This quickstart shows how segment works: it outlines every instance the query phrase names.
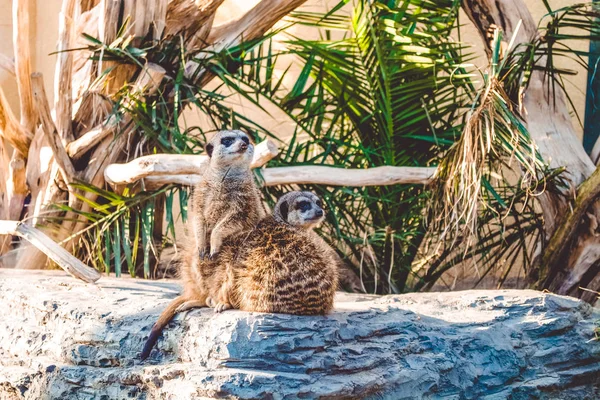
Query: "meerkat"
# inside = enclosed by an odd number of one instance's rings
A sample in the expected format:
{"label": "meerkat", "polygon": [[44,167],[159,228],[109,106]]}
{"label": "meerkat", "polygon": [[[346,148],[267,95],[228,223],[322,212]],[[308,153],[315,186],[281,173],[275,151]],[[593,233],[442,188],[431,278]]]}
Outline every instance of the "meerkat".
{"label": "meerkat", "polygon": [[[323,204],[320,198],[312,192],[302,191],[304,192],[292,192],[283,196],[275,207],[273,214],[279,221],[305,229],[314,229],[322,221],[307,220],[306,218],[298,217],[295,213],[289,214],[289,203],[295,201],[301,202],[306,201],[311,202],[323,211]],[[360,279],[356,275],[337,253],[334,250],[332,254],[336,266],[338,270],[338,289],[342,290],[347,287],[351,292],[360,292],[364,293]],[[322,241],[324,246],[330,247],[319,235],[314,235],[316,239]],[[302,203],[305,208],[309,205]],[[307,198],[301,200],[301,196]]]}
{"label": "meerkat", "polygon": [[309,192],[292,192],[283,196],[276,205],[272,215],[263,218],[253,230],[229,237],[224,243],[219,258],[219,270],[226,271],[216,275],[224,282],[212,287],[210,297],[218,299],[219,303],[230,302],[232,307],[246,311],[271,312],[301,315],[322,315],[331,311],[338,279],[336,260],[337,254],[311,229],[325,218],[320,198]]}
{"label": "meerkat", "polygon": [[[278,221],[299,228],[307,230],[312,230],[322,222],[324,218],[323,204],[320,198],[312,192],[304,191],[296,191],[285,194],[281,197],[273,209],[273,217]],[[331,256],[338,271],[338,289],[343,290],[345,286],[353,292],[364,292],[360,280],[343,260],[319,235],[315,234],[314,239],[321,242],[321,246],[331,249]],[[220,302],[214,302],[210,296],[207,301],[209,307],[214,307],[216,312],[220,312],[229,307],[226,301],[228,288],[225,286],[220,290],[224,291]],[[323,213],[315,218],[309,218],[305,215],[299,214],[297,209],[290,212],[289,204],[297,204],[306,209],[307,212]],[[215,277],[217,281],[222,278],[221,274]],[[230,271],[225,274],[230,276]]]}
{"label": "meerkat", "polygon": [[[322,222],[324,218],[324,214],[322,202],[319,197],[310,192],[303,192],[295,191],[283,195],[276,204],[273,210],[273,218],[279,222],[285,224],[301,229],[310,230]],[[217,313],[221,312],[231,307],[229,296],[234,283],[233,270],[232,272],[233,263],[225,263],[225,267],[218,268],[214,268],[216,272],[211,283],[212,294],[206,300],[208,306],[214,308]],[[298,214],[298,210],[289,211],[289,204],[296,203],[306,211],[316,213],[312,218]],[[322,240],[321,238],[315,235],[315,240]],[[322,243],[326,246],[326,242]]]}
{"label": "meerkat", "polygon": [[206,151],[210,159],[209,167],[204,173],[202,182],[194,188],[192,199],[193,220],[193,229],[200,259],[215,257],[218,252],[224,238],[239,231],[253,227],[264,215],[264,210],[261,203],[259,190],[254,181],[250,166],[254,152],[254,147],[248,135],[241,131],[221,131],[206,145]]}
{"label": "meerkat", "polygon": [[146,359],[163,329],[176,313],[192,308],[206,306],[207,288],[213,279],[214,263],[205,261],[213,260],[217,257],[224,239],[235,233],[253,228],[265,214],[260,198],[260,192],[254,181],[250,166],[254,152],[254,146],[248,135],[240,130],[218,132],[206,146],[206,152],[209,157],[209,164],[203,175],[202,181],[194,188],[191,201],[191,232],[182,245],[182,254],[180,266],[180,275],[183,286],[183,293],[172,301],[163,312],[153,327],[141,355],[142,359]]}

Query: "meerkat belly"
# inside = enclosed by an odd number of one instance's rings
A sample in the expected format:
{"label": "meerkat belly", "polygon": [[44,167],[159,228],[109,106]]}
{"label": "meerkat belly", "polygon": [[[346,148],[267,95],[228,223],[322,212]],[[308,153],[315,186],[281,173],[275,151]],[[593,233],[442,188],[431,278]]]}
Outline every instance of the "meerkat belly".
{"label": "meerkat belly", "polygon": [[226,216],[230,215],[236,219],[241,225],[252,227],[256,224],[262,215],[258,207],[259,203],[255,194],[241,187],[234,187],[227,190],[216,190],[211,196],[207,196],[207,200],[203,209],[203,213],[209,230],[215,226],[220,220]]}

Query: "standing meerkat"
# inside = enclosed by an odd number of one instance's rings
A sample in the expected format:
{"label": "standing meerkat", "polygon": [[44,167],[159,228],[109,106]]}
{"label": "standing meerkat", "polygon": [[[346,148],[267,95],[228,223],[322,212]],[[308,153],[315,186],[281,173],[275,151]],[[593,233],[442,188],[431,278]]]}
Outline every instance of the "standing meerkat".
{"label": "standing meerkat", "polygon": [[311,229],[323,220],[324,214],[320,199],[310,192],[292,192],[283,196],[276,205],[272,215],[262,219],[253,230],[230,237],[224,243],[219,258],[219,269],[228,272],[217,274],[223,281],[222,285],[212,286],[210,296],[217,299],[220,304],[228,300],[234,308],[247,311],[286,313],[300,315],[322,315],[331,311],[338,282],[337,254]]}
{"label": "standing meerkat", "polygon": [[191,233],[183,244],[180,271],[183,287],[183,293],[172,301],[163,312],[153,327],[141,355],[142,359],[147,358],[161,331],[176,313],[192,308],[206,306],[207,288],[213,278],[215,264],[209,261],[217,257],[224,239],[235,233],[253,228],[264,215],[264,209],[261,203],[259,191],[255,183],[250,167],[254,152],[254,146],[247,134],[239,130],[218,132],[206,146],[206,152],[209,157],[209,164],[203,175],[202,182],[194,188],[191,201]]}
{"label": "standing meerkat", "polygon": [[206,151],[210,159],[209,168],[204,172],[202,182],[194,188],[192,199],[192,226],[200,259],[216,257],[224,238],[241,230],[252,228],[264,215],[264,210],[261,203],[259,191],[254,181],[250,167],[255,148],[248,135],[241,131],[221,131],[210,140],[206,147]]}

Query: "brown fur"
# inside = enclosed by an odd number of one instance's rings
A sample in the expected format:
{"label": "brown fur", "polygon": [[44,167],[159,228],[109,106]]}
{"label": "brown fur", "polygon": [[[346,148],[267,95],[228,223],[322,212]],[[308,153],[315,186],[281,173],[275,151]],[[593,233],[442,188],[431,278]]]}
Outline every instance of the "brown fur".
{"label": "brown fur", "polygon": [[[264,215],[264,210],[261,203],[259,191],[254,181],[250,168],[253,152],[253,144],[248,143],[245,151],[241,146],[245,145],[241,138],[249,140],[248,136],[240,131],[223,131],[214,136],[207,146],[207,151],[211,156],[209,168],[205,171],[202,182],[194,188],[192,200],[192,225],[199,255],[203,259],[209,252],[209,257],[214,257],[218,252],[223,239],[232,234],[242,230],[252,228]],[[221,144],[221,140],[226,137],[233,138],[234,142],[228,147]]]}
{"label": "brown fur", "polygon": [[[210,296],[222,303],[228,302],[235,308],[248,311],[287,313],[301,315],[315,315],[328,313],[332,308],[337,282],[337,254],[316,234],[310,228],[323,219],[323,213],[318,199],[314,194],[305,192],[292,192],[282,197],[275,208],[274,215],[263,218],[253,230],[231,237],[224,242],[216,268],[221,272],[214,274],[215,279],[210,289]],[[296,212],[296,204],[301,201],[311,201],[312,207],[302,212]],[[285,205],[285,214],[281,210],[281,204]]]}
{"label": "brown fur", "polygon": [[[180,266],[180,275],[183,286],[183,293],[171,302],[161,315],[153,327],[141,355],[143,360],[147,357],[163,329],[185,303],[193,303],[196,307],[206,305],[209,287],[213,287],[223,281],[221,274],[226,273],[215,268],[215,263],[209,260],[216,257],[224,239],[235,233],[253,228],[265,214],[260,199],[260,193],[254,181],[250,167],[253,151],[253,144],[248,144],[247,150],[243,151],[241,138],[248,138],[246,134],[240,131],[222,131],[215,135],[207,145],[207,152],[210,157],[209,168],[204,172],[202,182],[194,188],[191,204],[191,222],[192,230],[182,244],[182,254]],[[228,147],[221,144],[222,137],[234,137],[234,142]]]}

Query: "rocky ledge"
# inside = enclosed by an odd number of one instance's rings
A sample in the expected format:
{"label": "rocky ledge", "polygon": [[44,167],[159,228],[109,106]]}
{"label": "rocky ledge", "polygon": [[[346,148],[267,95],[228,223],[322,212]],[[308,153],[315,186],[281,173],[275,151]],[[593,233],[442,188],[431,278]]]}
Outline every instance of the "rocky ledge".
{"label": "rocky ledge", "polygon": [[104,278],[95,285],[85,285],[57,271],[26,271],[0,270],[0,399],[96,399],[305,398],[370,398],[401,399],[424,398],[464,399],[596,398],[600,397],[600,342],[593,340],[600,312],[575,299],[531,291],[470,291],[377,297],[339,294],[335,312],[326,317],[308,317],[228,311],[217,315],[207,309],[193,310],[179,316],[172,322],[147,362],[139,361],[139,352],[156,317],[179,290],[175,282]]}

